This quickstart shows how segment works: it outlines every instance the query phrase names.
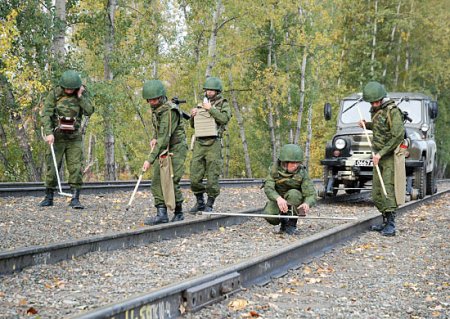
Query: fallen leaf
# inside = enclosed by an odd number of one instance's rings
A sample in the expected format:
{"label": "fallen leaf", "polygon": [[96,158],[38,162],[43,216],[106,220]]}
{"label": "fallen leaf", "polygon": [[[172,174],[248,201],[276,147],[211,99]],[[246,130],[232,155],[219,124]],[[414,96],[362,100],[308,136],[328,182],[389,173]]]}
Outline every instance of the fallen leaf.
{"label": "fallen leaf", "polygon": [[185,308],[184,304],[180,304],[179,310],[181,315],[182,315],[186,312],[186,308]]}
{"label": "fallen leaf", "polygon": [[23,299],[20,299],[18,303],[20,305],[18,306],[23,306],[27,304],[27,300],[25,298],[21,298]]}
{"label": "fallen leaf", "polygon": [[225,228],[224,227],[220,227],[219,230],[220,232],[224,232],[225,230]]}
{"label": "fallen leaf", "polygon": [[25,313],[29,314],[34,315],[38,313],[38,312],[35,308],[31,307],[27,310],[27,312]]}
{"label": "fallen leaf", "polygon": [[248,301],[243,299],[238,299],[231,301],[228,305],[229,308],[235,311],[238,311],[243,309],[248,305]]}

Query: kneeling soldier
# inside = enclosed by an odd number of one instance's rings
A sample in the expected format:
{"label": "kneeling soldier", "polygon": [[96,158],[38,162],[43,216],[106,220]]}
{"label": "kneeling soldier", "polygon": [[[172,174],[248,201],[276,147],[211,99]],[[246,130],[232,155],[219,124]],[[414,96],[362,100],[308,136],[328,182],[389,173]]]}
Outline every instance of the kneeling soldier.
{"label": "kneeling soldier", "polygon": [[[272,164],[269,175],[265,181],[264,188],[265,193],[269,200],[264,209],[264,213],[270,215],[303,215],[309,212],[310,207],[314,205],[316,201],[315,196],[316,193],[312,182],[309,177],[305,167],[302,165],[303,157],[303,152],[299,145],[292,144],[286,144],[281,149],[278,161]],[[275,225],[280,224],[280,232],[291,235],[295,234],[297,226],[297,219],[277,218],[265,218],[270,224]]]}

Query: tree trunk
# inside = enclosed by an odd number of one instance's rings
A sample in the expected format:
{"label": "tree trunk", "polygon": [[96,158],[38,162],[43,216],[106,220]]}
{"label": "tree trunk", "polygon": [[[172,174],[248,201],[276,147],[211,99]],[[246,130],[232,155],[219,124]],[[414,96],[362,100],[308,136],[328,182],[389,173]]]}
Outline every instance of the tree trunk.
{"label": "tree trunk", "polygon": [[[237,100],[236,91],[233,89],[231,90],[232,98],[232,102],[236,118],[239,128],[240,136],[242,143],[243,147],[245,164],[246,172],[246,177],[251,178],[252,178],[252,174],[250,158],[248,149],[248,145],[245,132],[244,124],[244,120],[240,111],[240,109]],[[233,88],[233,82],[232,76],[231,72],[229,72],[229,76],[230,88]]]}
{"label": "tree trunk", "polygon": [[[112,122],[114,108],[109,102],[106,107],[107,109],[105,113],[105,164],[105,180],[116,180],[115,148],[115,140]],[[115,33],[114,17],[117,3],[116,0],[108,0],[107,8],[106,23],[105,49],[104,56],[104,79],[107,81],[112,81],[113,77],[113,73],[111,67],[111,61],[114,50],[114,31]]]}
{"label": "tree trunk", "polygon": [[205,77],[207,77],[211,76],[211,72],[216,62],[216,50],[217,34],[219,30],[219,20],[221,16],[222,10],[223,9],[221,0],[216,0],[216,9],[213,16],[213,22],[210,39],[209,38],[208,51],[208,60],[209,60],[205,73]]}
{"label": "tree trunk", "polygon": [[[0,121],[0,138],[2,147],[1,149],[6,151],[7,152],[8,152],[7,143],[7,139],[6,134]],[[5,171],[9,171],[11,167],[7,158],[7,155],[0,151],[0,160],[2,163],[5,169]]]}
{"label": "tree trunk", "polygon": [[378,5],[378,0],[375,0],[374,3],[373,29],[372,42],[371,62],[371,74],[372,79],[374,76],[375,70],[374,72],[375,58],[376,43],[377,33],[377,25]]}
{"label": "tree trunk", "polygon": [[55,58],[57,62],[61,64],[64,62],[65,54],[65,42],[66,20],[66,0],[55,0],[55,14],[54,23],[55,29],[52,46],[52,51]]}
{"label": "tree trunk", "polygon": [[301,72],[300,94],[300,103],[297,116],[297,121],[296,130],[294,138],[294,144],[299,144],[301,126],[303,109],[304,109],[305,89],[305,81],[306,75],[305,77],[307,62],[308,55],[307,51],[307,47],[304,48],[304,49],[302,61]]}
{"label": "tree trunk", "polygon": [[308,133],[306,141],[305,150],[305,156],[304,165],[306,166],[307,170],[309,170],[310,152],[310,148],[312,136],[312,113],[313,107],[312,103],[310,103],[308,112],[308,116],[307,129]]}
{"label": "tree trunk", "polygon": [[19,145],[22,151],[22,159],[24,164],[27,169],[28,177],[28,181],[32,181],[36,182],[41,180],[41,177],[34,161],[32,151],[30,146],[28,137],[24,128],[25,128],[24,122],[20,110],[15,110],[16,102],[14,96],[7,79],[2,75],[0,75],[0,83],[1,91],[5,93],[6,106],[10,114],[14,127],[17,139],[18,139]]}
{"label": "tree trunk", "polygon": [[[273,107],[271,99],[269,94],[267,97],[267,103],[269,112],[268,117],[268,122],[272,148],[272,159],[275,163],[277,159],[277,147],[275,129],[275,125]],[[272,53],[274,41],[273,38],[273,19],[270,22],[270,29],[268,49],[267,62],[267,68],[272,68]],[[269,85],[268,91],[274,89]]]}
{"label": "tree trunk", "polygon": [[122,151],[123,155],[122,156],[124,161],[125,167],[124,171],[127,176],[130,176],[131,174],[130,163],[128,155],[127,149],[124,143],[121,143]]}
{"label": "tree trunk", "polygon": [[[395,39],[396,30],[397,28],[397,23],[394,23],[391,33],[390,39],[387,52],[386,59],[382,76],[383,82],[384,83],[386,83],[387,68],[391,51],[392,51],[392,47]],[[399,20],[399,16],[401,4],[401,0],[398,3],[396,12],[396,16],[395,21]]]}

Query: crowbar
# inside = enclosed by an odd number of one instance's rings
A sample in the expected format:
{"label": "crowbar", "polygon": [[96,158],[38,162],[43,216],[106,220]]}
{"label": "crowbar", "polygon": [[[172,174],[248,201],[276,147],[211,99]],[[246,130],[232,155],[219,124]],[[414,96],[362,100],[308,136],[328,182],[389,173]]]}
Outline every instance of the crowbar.
{"label": "crowbar", "polygon": [[54,143],[50,144],[51,151],[54,164],[55,168],[55,171],[57,178],[59,189],[59,190],[58,194],[63,196],[72,197],[73,195],[68,193],[64,193],[62,190],[61,182],[60,180],[57,163],[55,154],[53,144]]}
{"label": "crowbar", "polygon": [[[356,105],[360,118],[368,143],[372,153],[372,159],[375,155],[375,154],[373,150],[371,141],[369,136],[363,119],[362,114],[358,105]],[[382,187],[383,193],[386,198],[388,197],[384,182],[378,164],[376,165],[374,165],[376,169]],[[358,100],[360,101],[363,99],[361,98]]]}

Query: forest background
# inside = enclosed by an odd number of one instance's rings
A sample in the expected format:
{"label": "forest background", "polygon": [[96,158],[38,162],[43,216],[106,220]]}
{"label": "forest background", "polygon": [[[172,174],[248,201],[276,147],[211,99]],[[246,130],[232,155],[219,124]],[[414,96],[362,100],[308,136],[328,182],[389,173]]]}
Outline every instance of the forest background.
{"label": "forest background", "polygon": [[[136,178],[148,154],[151,131],[149,107],[142,98],[142,85],[145,80],[157,78],[165,82],[169,98],[177,96],[188,101],[180,107],[187,112],[201,99],[203,82],[207,76],[217,76],[223,80],[224,94],[232,106],[233,116],[224,139],[224,177],[265,177],[269,166],[284,143],[297,143],[303,147],[311,176],[320,178],[322,169],[320,164],[327,141],[335,131],[335,121],[326,122],[323,118],[323,104],[330,101],[335,117],[341,97],[360,91],[368,80],[382,81],[389,91],[417,91],[428,95],[439,102],[436,136],[438,147],[438,177],[449,176],[450,142],[446,129],[450,124],[450,72],[449,45],[450,31],[449,0],[276,0],[158,0],[68,0],[3,0],[0,5],[0,143],[0,181],[40,181],[44,175],[44,153],[47,146],[42,140],[38,113],[48,91],[56,84],[65,69],[75,69],[80,72],[96,110],[93,116],[83,123],[85,160],[84,180],[111,180]],[[186,177],[189,176],[190,153],[186,165]],[[186,125],[189,138],[194,132]]]}

